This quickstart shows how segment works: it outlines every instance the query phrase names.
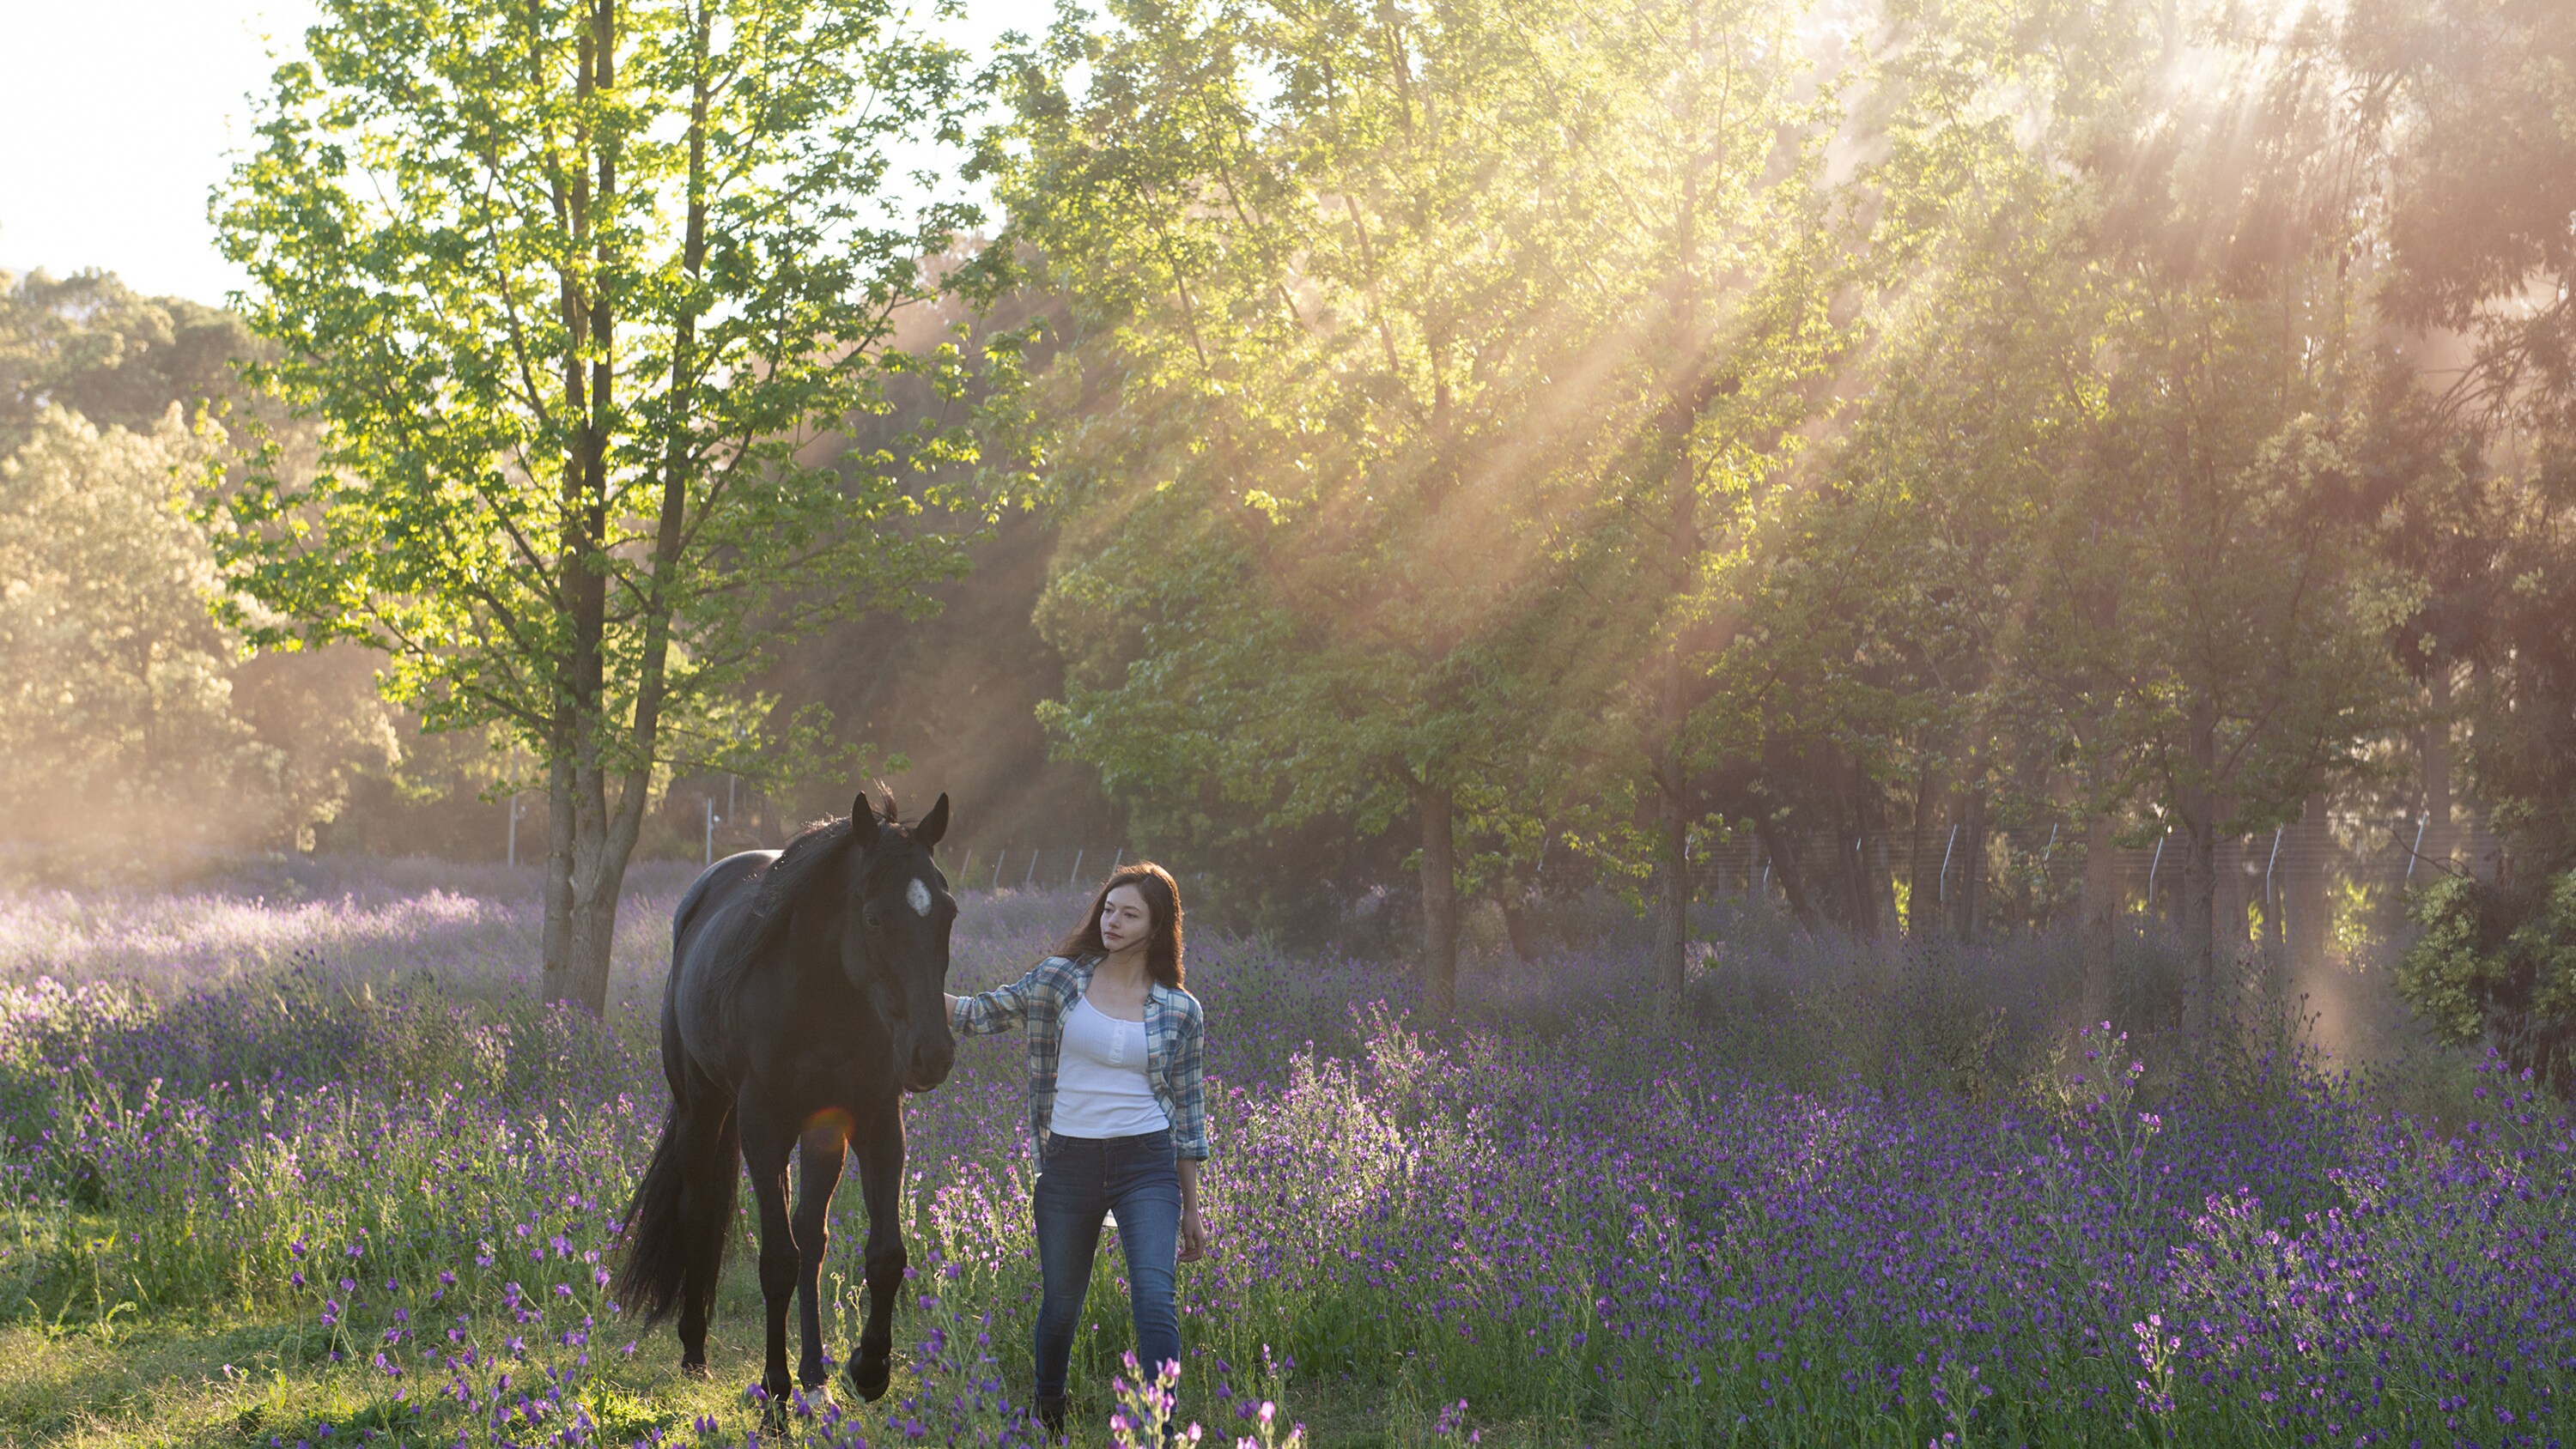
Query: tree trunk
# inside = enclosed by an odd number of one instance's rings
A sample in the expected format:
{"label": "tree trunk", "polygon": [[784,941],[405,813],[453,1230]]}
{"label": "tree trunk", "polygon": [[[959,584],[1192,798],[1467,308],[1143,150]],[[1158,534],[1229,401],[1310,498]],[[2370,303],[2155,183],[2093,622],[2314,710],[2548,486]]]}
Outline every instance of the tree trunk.
{"label": "tree trunk", "polygon": [[569,726],[557,723],[548,770],[549,820],[543,891],[544,920],[541,937],[541,966],[546,1000],[562,999],[558,981],[570,956],[574,898],[575,816],[573,805],[573,775]]}
{"label": "tree trunk", "polygon": [[1454,801],[1449,791],[1415,782],[1410,786],[1422,830],[1421,876],[1424,919],[1424,942],[1419,981],[1425,1011],[1436,1017],[1445,1017],[1454,1011],[1459,911],[1455,872]]}
{"label": "tree trunk", "polygon": [[1687,854],[1688,820],[1681,779],[1679,651],[1677,645],[1669,664],[1672,676],[1667,683],[1667,727],[1671,734],[1657,772],[1662,787],[1656,829],[1656,895],[1654,903],[1653,967],[1658,987],[1668,1002],[1679,1002],[1684,988],[1687,943],[1689,938],[1688,907],[1691,896]]}
{"label": "tree trunk", "polygon": [[1757,815],[1755,825],[1766,857],[1795,919],[1802,925],[1812,927],[1817,924],[1816,912],[1801,872],[1796,854],[1782,836],[1775,821],[1765,815]]}
{"label": "tree trunk", "polygon": [[1876,923],[1865,870],[1866,855],[1864,837],[1857,806],[1846,792],[1838,792],[1838,810],[1828,842],[1835,886],[1836,915],[1846,928],[1864,939],[1874,937]]}
{"label": "tree trunk", "polygon": [[650,780],[626,777],[614,810],[610,809],[605,773],[594,763],[600,750],[594,739],[575,749],[575,759],[559,771],[559,794],[566,796],[561,820],[552,825],[548,865],[546,942],[542,987],[545,1001],[575,1004],[595,1017],[605,1017],[611,952],[622,884],[640,828],[644,792]]}
{"label": "tree trunk", "polygon": [[1944,796],[1940,771],[1927,762],[1918,776],[1908,865],[1909,879],[1905,934],[1918,941],[1927,940],[1938,931],[1941,913],[1943,849],[1950,842],[1935,803]]}
{"label": "tree trunk", "polygon": [[2197,1051],[2208,1047],[2215,1020],[2217,976],[2214,961],[2215,934],[2213,916],[2216,858],[2215,822],[2205,803],[2184,820],[2180,834],[2184,854],[2180,906],[2180,936],[2182,945],[2184,1026],[2186,1041]]}
{"label": "tree trunk", "polygon": [[2169,825],[2146,850],[2146,868],[2143,876],[2141,917],[2144,922],[2151,924],[2168,918],[2173,895],[2171,867],[2172,829]]}
{"label": "tree trunk", "polygon": [[560,984],[550,984],[547,998],[578,1005],[595,1017],[604,1017],[623,868],[601,870],[588,881],[576,883],[567,955]]}
{"label": "tree trunk", "polygon": [[2108,816],[2097,816],[2087,822],[2085,837],[2086,861],[2080,908],[2080,942],[2084,987],[2084,1017],[2087,1024],[2107,1019],[2111,1009],[2117,924],[2124,905],[2112,825]]}
{"label": "tree trunk", "polygon": [[1510,893],[1500,902],[1500,907],[1506,938],[1515,959],[1525,964],[1537,959],[1533,939],[1529,933],[1527,914],[1521,899],[1517,893]]}
{"label": "tree trunk", "polygon": [[2419,757],[2424,797],[2420,852],[2409,878],[2419,886],[2451,861],[2453,852],[2450,718],[2451,694],[2450,667],[2446,660],[2435,664],[2428,681],[2431,719],[2422,728],[2419,739]]}
{"label": "tree trunk", "polygon": [[2263,846],[2263,858],[2255,887],[2260,897],[2261,915],[2261,941],[2268,969],[2277,969],[2285,955],[2286,947],[2284,902],[2287,882],[2283,870],[2289,843],[2289,830],[2281,827]]}
{"label": "tree trunk", "polygon": [[2186,1043],[2195,1053],[2209,1045],[2214,989],[2212,905],[2215,886],[2216,817],[2218,813],[2216,708],[2204,693],[2191,702],[2187,771],[2175,784],[2175,803],[2179,828],[2173,843],[2183,858],[2170,864],[2178,865],[2181,889],[2176,903],[2175,922],[2181,951],[2183,1024]]}
{"label": "tree trunk", "polygon": [[1984,861],[1986,837],[1986,792],[1982,785],[1966,790],[1952,871],[1956,882],[1951,914],[1957,938],[1964,942],[1979,940],[1983,924]]}
{"label": "tree trunk", "polygon": [[569,805],[550,829],[543,999],[576,1004],[595,1017],[605,1017],[615,923],[625,875],[638,839],[650,785],[650,774],[640,769],[622,778],[614,810],[609,803],[606,772],[582,762],[585,753],[596,759],[596,744],[577,749],[575,762],[557,778],[568,780]]}
{"label": "tree trunk", "polygon": [[[608,576],[601,556],[607,544],[617,317],[615,310],[585,290],[591,280],[565,267],[559,289],[566,334],[586,340],[585,350],[565,352],[563,380],[567,416],[582,419],[569,444],[561,490],[559,578],[568,635],[549,791],[560,817],[550,824],[543,988],[546,1000],[575,1003],[595,1016],[603,1016],[618,897],[640,818],[649,764],[631,776],[613,818],[606,797],[608,706],[606,682]],[[591,248],[602,265],[613,257],[609,229],[594,225],[594,209],[613,213],[619,183],[617,146],[611,140],[596,151],[596,168],[575,171],[566,207],[577,249]],[[577,91],[583,97],[614,90],[618,16],[614,0],[598,0],[578,50]],[[649,747],[657,700],[650,692],[641,701],[636,724]]]}
{"label": "tree trunk", "polygon": [[1884,944],[1890,941],[1897,931],[1889,860],[1884,789],[1855,758],[1848,762],[1848,776],[1852,793],[1854,841],[1852,864],[1857,895],[1856,908],[1864,936]]}
{"label": "tree trunk", "polygon": [[2244,851],[2241,840],[2229,840],[2218,846],[2213,867],[2212,923],[2215,959],[2223,969],[2241,958],[2247,941]]}
{"label": "tree trunk", "polygon": [[2291,827],[2283,852],[2289,863],[2286,897],[2287,954],[2294,973],[2303,976],[2319,969],[2326,963],[2331,937],[2331,909],[2329,868],[2332,840],[2326,796],[2320,792],[2307,798],[2301,819]]}

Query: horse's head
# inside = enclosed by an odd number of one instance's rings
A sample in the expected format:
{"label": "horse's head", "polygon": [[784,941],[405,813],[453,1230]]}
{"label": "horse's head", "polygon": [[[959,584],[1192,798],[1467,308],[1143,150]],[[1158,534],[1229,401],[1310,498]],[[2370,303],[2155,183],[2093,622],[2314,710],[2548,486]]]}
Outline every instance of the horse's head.
{"label": "horse's head", "polygon": [[921,820],[908,828],[899,823],[890,794],[881,817],[861,793],[851,811],[854,854],[844,915],[842,966],[850,982],[866,997],[886,1025],[906,1090],[927,1091],[942,1082],[953,1064],[955,1045],[943,996],[956,905],[931,854],[948,825],[949,803],[945,793]]}

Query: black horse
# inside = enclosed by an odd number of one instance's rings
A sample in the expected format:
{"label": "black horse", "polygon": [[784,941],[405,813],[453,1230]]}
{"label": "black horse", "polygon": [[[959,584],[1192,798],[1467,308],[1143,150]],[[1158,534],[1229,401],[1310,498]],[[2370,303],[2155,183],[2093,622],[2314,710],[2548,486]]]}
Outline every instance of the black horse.
{"label": "black horse", "polygon": [[[657,1322],[676,1308],[684,1372],[706,1373],[705,1328],[734,1214],[737,1152],[748,1165],[758,1205],[767,1342],[763,1380],[774,1423],[789,1400],[784,1321],[791,1292],[798,1299],[802,1347],[797,1382],[809,1390],[825,1381],[819,1295],[828,1208],[848,1148],[856,1151],[869,1226],[864,1260],[868,1313],[847,1377],[865,1400],[882,1396],[890,1382],[891,1316],[908,1260],[896,1221],[904,1154],[901,1095],[940,1084],[956,1051],[943,998],[955,904],[930,854],[949,822],[945,794],[917,825],[900,825],[890,796],[881,818],[861,794],[848,817],[807,828],[779,852],[743,852],[706,868],[675,910],[673,960],[663,1009],[662,1056],[673,1099],[658,1146],[625,1214],[620,1299]],[[791,1150],[801,1144],[802,1181],[791,1226],[786,1180]]]}

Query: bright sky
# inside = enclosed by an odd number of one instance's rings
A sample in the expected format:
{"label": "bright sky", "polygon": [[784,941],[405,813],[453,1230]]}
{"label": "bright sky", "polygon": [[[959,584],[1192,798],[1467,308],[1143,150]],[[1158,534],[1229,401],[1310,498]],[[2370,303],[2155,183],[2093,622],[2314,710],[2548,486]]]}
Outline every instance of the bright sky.
{"label": "bright sky", "polygon": [[[140,291],[218,302],[242,280],[218,255],[206,213],[209,193],[228,169],[227,154],[250,141],[248,93],[265,90],[276,55],[293,54],[319,11],[312,0],[13,0],[0,15],[0,140],[0,270],[67,273],[95,266],[113,271]],[[968,0],[968,15],[949,32],[980,55],[1003,30],[1042,31],[1053,17],[1050,0]]]}

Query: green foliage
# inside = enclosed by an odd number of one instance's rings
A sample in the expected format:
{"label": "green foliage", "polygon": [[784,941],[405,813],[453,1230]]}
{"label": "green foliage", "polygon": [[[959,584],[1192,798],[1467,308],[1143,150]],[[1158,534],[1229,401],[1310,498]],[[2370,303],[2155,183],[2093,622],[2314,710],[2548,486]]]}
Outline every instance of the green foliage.
{"label": "green foliage", "polygon": [[[1912,814],[1916,854],[1944,816],[1974,833],[2004,823],[2097,815],[2177,823],[2204,842],[2282,820],[2323,780],[2348,776],[2409,705],[2385,641],[2421,590],[2378,549],[2379,520],[2422,481],[2380,421],[2388,391],[2348,256],[2359,226],[2319,225],[2351,188],[2311,95],[2265,58],[2305,44],[2295,29],[2184,37],[2147,6],[2101,6],[2079,15],[2016,7],[1934,9],[1921,44],[1893,47],[1871,82],[1909,100],[1871,118],[1887,157],[1851,184],[1882,204],[1878,250],[1851,277],[1886,300],[1867,349],[1836,368],[1850,404],[1819,423],[1813,487],[1794,489],[1748,533],[1749,559],[1708,610],[1733,626],[1710,642],[1691,725],[1700,809],[1761,824],[1796,905],[1875,931],[1886,908],[1883,872],[1800,844],[1883,836],[1898,812]],[[2231,152],[2219,137],[2241,123],[2264,135],[2256,160]],[[2214,238],[2232,233],[2266,238],[2231,252]]]}
{"label": "green foliage", "polygon": [[354,779],[390,760],[395,743],[369,677],[340,652],[291,660],[249,657],[243,633],[213,617],[227,603],[198,484],[225,455],[225,435],[212,419],[239,393],[232,360],[254,350],[239,317],[176,298],[142,298],[107,273],[0,278],[0,681],[0,747],[17,766],[0,788],[15,839],[36,848],[36,868],[85,872],[134,865],[170,866],[179,851],[302,844],[343,809]]}
{"label": "green foliage", "polygon": [[[758,774],[811,759],[823,736],[810,714],[779,721],[749,683],[778,643],[875,606],[922,607],[921,584],[954,575],[983,519],[964,394],[973,364],[930,323],[911,325],[949,290],[939,258],[972,210],[941,200],[911,210],[888,199],[892,154],[905,143],[959,139],[958,53],[913,35],[881,0],[755,0],[709,5],[352,4],[306,35],[309,57],[281,66],[258,135],[216,208],[226,254],[253,277],[246,315],[277,353],[254,377],[322,432],[309,472],[272,445],[228,503],[224,562],[238,590],[280,618],[250,622],[261,642],[355,640],[389,655],[388,690],[436,729],[500,728],[548,771],[552,827],[548,989],[599,1009],[618,883],[662,772],[675,766]],[[846,420],[885,412],[895,377],[920,377],[943,412],[878,449],[832,458],[817,439]]]}
{"label": "green foliage", "polygon": [[58,280],[40,271],[22,277],[0,272],[0,456],[26,443],[46,406],[67,408],[99,427],[148,432],[174,403],[192,416],[199,406],[228,399],[239,391],[233,363],[256,349],[238,315],[175,297],[143,298],[108,273],[89,271]]}
{"label": "green foliage", "polygon": [[2422,932],[2406,953],[2398,978],[2400,990],[2443,1038],[2456,1045],[2474,1042],[2483,1034],[2487,1020],[2487,1001],[2505,974],[2491,952],[2495,933],[2488,919],[2490,900],[2476,881],[2464,877],[2449,877],[2426,889],[2413,914]]}
{"label": "green foliage", "polygon": [[[508,720],[538,750],[558,745],[557,699],[584,643],[602,653],[598,717],[624,721],[648,692],[705,759],[761,638],[866,607],[952,566],[952,538],[886,527],[922,508],[903,488],[910,469],[968,450],[952,432],[828,467],[806,454],[817,429],[878,409],[886,377],[916,368],[953,382],[960,359],[935,345],[918,357],[888,348],[898,312],[933,295],[922,264],[967,213],[937,206],[908,226],[870,225],[890,140],[938,122],[954,95],[953,52],[902,37],[878,6],[783,5],[716,14],[668,7],[626,11],[609,54],[593,55],[587,11],[348,8],[309,37],[315,59],[282,68],[260,151],[242,166],[222,213],[228,253],[253,271],[252,323],[287,354],[257,377],[328,427],[319,473],[307,482],[274,465],[233,501],[239,586],[290,617],[268,636],[355,637],[394,654],[396,694],[436,725]],[[603,758],[626,768],[646,741],[592,725]],[[602,637],[580,639],[573,593],[599,588]],[[659,629],[677,630],[676,659],[645,646]]]}
{"label": "green foliage", "polygon": [[228,678],[235,648],[208,612],[219,591],[207,538],[186,512],[186,474],[205,457],[206,446],[172,413],[152,432],[98,431],[75,414],[51,407],[37,415],[26,443],[0,467],[0,574],[9,580],[0,637],[0,676],[9,680],[4,733],[18,790],[57,783],[75,798],[117,799],[129,810],[157,802],[192,777],[221,783],[250,770],[248,733],[229,715]]}
{"label": "green foliage", "polygon": [[2358,119],[2386,149],[2394,176],[2386,231],[2391,270],[2383,301],[2392,315],[2410,326],[2452,328],[2474,339],[2473,364],[2457,382],[2453,398],[2533,429],[2533,442],[2563,465],[2576,430],[2576,306],[2565,287],[2576,267],[2564,219],[2576,205],[2576,115],[2567,105],[2568,66],[2576,57],[2576,14],[2552,0],[2395,0],[2355,9],[2337,35],[2343,60],[2367,81],[2373,102]]}
{"label": "green foliage", "polygon": [[1068,21],[1000,64],[1015,115],[984,150],[1031,278],[1066,295],[1069,343],[1042,384],[1067,543],[1039,617],[1070,669],[1045,721],[1158,842],[1271,867],[1284,839],[1320,821],[1363,835],[1417,826],[1435,959],[1439,895],[1454,884],[1519,899],[1545,841],[1566,840],[1628,885],[1672,874],[1691,835],[1755,835],[1798,909],[1874,931],[1892,907],[1885,865],[1841,858],[1911,814],[1914,832],[2089,814],[2188,826],[2187,873],[2206,881],[2215,840],[2282,820],[2411,716],[2411,690],[2385,646],[2422,591],[2376,530],[2448,465],[2388,423],[2400,388],[2370,344],[2369,275],[2348,265],[2379,220],[2347,166],[2314,31],[2168,7],[1926,6],[1883,48],[1845,48],[1801,6],[1676,4],[1600,12],[1296,11],[1223,3],[1118,9],[1097,29]]}
{"label": "green foliage", "polygon": [[[0,788],[12,835],[97,860],[122,855],[163,860],[177,847],[287,844],[336,812],[354,770],[389,761],[393,739],[364,682],[246,667],[241,635],[213,617],[225,594],[192,485],[221,446],[220,434],[191,431],[174,400],[150,430],[100,429],[57,405],[37,413],[17,451],[0,462],[0,750],[13,764]],[[90,391],[76,373],[67,391]]]}
{"label": "green foliage", "polygon": [[2576,872],[2567,872],[2525,895],[2465,876],[2447,877],[2423,891],[2412,913],[2421,933],[2404,955],[2396,981],[2401,994],[2447,1043],[2466,1046],[2488,1041],[2510,1063],[2564,1088],[2576,1066]]}
{"label": "green foliage", "polygon": [[[1406,821],[1417,829],[1435,960],[1450,891],[1525,877],[1586,753],[1617,754],[1603,704],[1664,624],[1666,601],[1631,578],[1670,579],[1675,545],[1658,512],[1678,450],[1702,457],[1692,488],[1728,496],[1759,485],[1803,377],[1828,286],[1812,160],[1832,126],[1837,42],[1801,35],[1796,4],[1633,6],[1611,15],[1524,6],[1220,5],[1118,7],[1098,32],[1070,23],[1002,63],[1015,113],[986,154],[1034,281],[1068,297],[1068,344],[1046,385],[1057,419],[1050,470],[1067,508],[1067,547],[1040,621],[1072,666],[1048,724],[1160,838],[1224,847],[1325,820],[1370,837]],[[1733,411],[1688,445],[1675,438],[1673,396],[1712,389],[1729,368]]]}
{"label": "green foliage", "polygon": [[2409,998],[2453,1041],[2490,1033],[2511,1058],[2568,1086],[2575,1011],[2566,974],[2576,930],[2576,709],[2576,571],[2576,307],[2570,300],[2576,265],[2564,223],[2576,185],[2576,112],[2565,102],[2576,20],[2566,6],[2523,0],[2491,5],[2412,0],[2356,10],[2337,36],[2344,56],[2379,98],[2366,114],[2392,174],[2386,232],[2389,269],[2378,300],[2390,317],[2433,334],[2418,363],[2450,379],[2433,404],[2387,411],[2412,429],[2396,441],[2444,456],[2450,485],[2398,520],[2393,550],[2427,581],[2427,595],[2398,641],[2411,665],[2458,699],[2469,775],[2511,857],[2505,883],[2441,882],[2416,907],[2426,932],[2408,956]]}

